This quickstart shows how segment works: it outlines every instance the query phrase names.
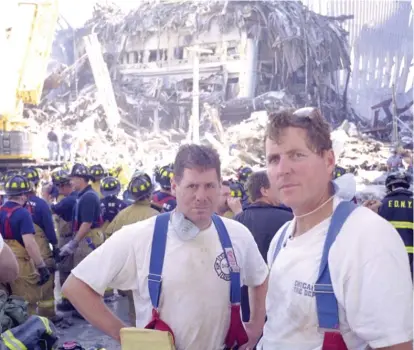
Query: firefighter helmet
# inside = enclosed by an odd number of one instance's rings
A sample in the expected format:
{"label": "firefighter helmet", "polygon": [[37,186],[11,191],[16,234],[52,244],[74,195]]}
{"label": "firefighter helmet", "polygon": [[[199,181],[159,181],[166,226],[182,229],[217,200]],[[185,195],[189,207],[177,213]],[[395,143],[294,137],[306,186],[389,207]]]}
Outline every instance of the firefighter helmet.
{"label": "firefighter helmet", "polygon": [[101,180],[105,175],[105,171],[101,164],[95,164],[97,165],[92,165],[89,170],[90,172],[91,177],[95,180]]}
{"label": "firefighter helmet", "polygon": [[100,186],[100,190],[102,194],[104,197],[114,195],[118,195],[121,189],[120,181],[114,177],[108,176],[101,180]]}
{"label": "firefighter helmet", "polygon": [[38,170],[34,168],[30,167],[22,169],[21,174],[24,177],[29,181],[33,183],[36,187],[37,186],[40,180],[40,178]]}
{"label": "firefighter helmet", "polygon": [[7,196],[20,196],[20,195],[28,193],[32,191],[32,186],[31,186],[29,181],[24,177],[20,175],[14,175],[8,179],[5,185],[5,192]]}
{"label": "firefighter helmet", "polygon": [[346,174],[346,169],[337,165],[338,166],[335,166],[333,173],[333,179],[336,179],[345,174]]}
{"label": "firefighter helmet", "polygon": [[72,168],[70,175],[72,177],[80,177],[85,179],[88,180],[90,179],[90,175],[89,170],[85,165],[78,163],[76,163]]}
{"label": "firefighter helmet", "polygon": [[229,184],[230,192],[230,196],[234,198],[243,198],[244,192],[244,188],[242,184],[238,182],[234,181],[230,181]]}
{"label": "firefighter helmet", "polygon": [[394,186],[399,187],[401,187],[407,189],[410,187],[410,177],[407,173],[401,172],[396,172],[389,174],[386,179],[385,184],[386,188],[391,192]]}
{"label": "firefighter helmet", "polygon": [[68,172],[62,169],[63,170],[59,170],[53,171],[51,175],[52,179],[52,183],[57,186],[65,185],[66,184],[70,183],[70,177]]}
{"label": "firefighter helmet", "polygon": [[145,173],[142,173],[132,178],[128,186],[128,191],[131,197],[135,200],[140,200],[150,196],[153,190],[153,185],[150,177]]}
{"label": "firefighter helmet", "polygon": [[242,182],[242,183],[246,182],[248,178],[253,172],[253,170],[249,167],[245,166],[241,166],[237,171],[237,177],[238,181]]}
{"label": "firefighter helmet", "polygon": [[168,190],[171,189],[171,180],[173,177],[173,166],[170,164],[159,168],[159,169],[157,173],[155,173],[155,180],[160,184],[161,188]]}

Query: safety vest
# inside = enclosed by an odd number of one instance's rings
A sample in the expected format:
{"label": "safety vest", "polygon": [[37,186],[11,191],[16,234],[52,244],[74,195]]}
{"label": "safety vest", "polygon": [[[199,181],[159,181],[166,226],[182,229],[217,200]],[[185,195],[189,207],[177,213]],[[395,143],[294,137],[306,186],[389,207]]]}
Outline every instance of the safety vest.
{"label": "safety vest", "polygon": [[[338,304],[332,285],[328,262],[329,251],[343,225],[349,216],[357,207],[354,203],[346,201],[339,203],[332,216],[331,222],[329,226],[325,242],[317,280],[314,286],[314,290],[316,301],[316,305],[319,327],[321,330],[325,330],[322,350],[348,350],[339,329],[340,325],[339,319]],[[274,262],[282,247],[285,244],[287,231],[289,223],[283,230],[277,242],[276,248],[273,257]]]}
{"label": "safety vest", "polygon": [[4,239],[15,239],[12,230],[10,222],[11,217],[16,210],[20,208],[22,208],[22,206],[18,205],[12,208],[3,206],[0,208],[0,212],[6,212],[6,218],[2,225],[1,230],[3,234]]}
{"label": "safety vest", "polygon": [[[212,219],[217,230],[224,254],[228,264],[230,272],[230,302],[231,306],[230,325],[225,340],[226,347],[230,349],[236,346],[240,346],[248,342],[248,337],[241,319],[240,306],[241,298],[240,269],[236,261],[231,241],[225,225],[219,216],[213,214]],[[165,213],[157,216],[155,224],[151,251],[148,280],[148,288],[151,301],[153,307],[151,320],[145,328],[169,332],[174,338],[174,334],[171,328],[161,319],[158,307],[161,293],[162,279],[162,274],[166,245],[168,228],[170,217],[170,213]]]}

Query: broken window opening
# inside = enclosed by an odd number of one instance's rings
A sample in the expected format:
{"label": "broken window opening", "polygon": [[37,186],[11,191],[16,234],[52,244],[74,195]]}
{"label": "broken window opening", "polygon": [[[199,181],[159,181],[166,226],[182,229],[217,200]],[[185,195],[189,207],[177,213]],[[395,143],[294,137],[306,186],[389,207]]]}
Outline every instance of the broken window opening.
{"label": "broken window opening", "polygon": [[238,51],[236,46],[229,46],[231,47],[227,47],[227,55],[230,56],[234,56],[238,55]]}
{"label": "broken window opening", "polygon": [[157,51],[159,50],[152,50],[148,51],[150,52],[148,60],[148,62],[153,62],[157,61]]}
{"label": "broken window opening", "polygon": [[183,59],[184,57],[184,47],[177,47],[175,48],[174,49],[174,58],[177,59]]}

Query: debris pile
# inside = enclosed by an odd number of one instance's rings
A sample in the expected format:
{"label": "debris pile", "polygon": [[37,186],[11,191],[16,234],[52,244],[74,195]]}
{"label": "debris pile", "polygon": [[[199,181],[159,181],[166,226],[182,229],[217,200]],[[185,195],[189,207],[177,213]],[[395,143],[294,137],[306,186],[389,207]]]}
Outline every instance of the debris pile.
{"label": "debris pile", "polygon": [[[258,56],[256,84],[254,97],[239,97],[240,83],[232,83],[227,70],[223,68],[215,72],[200,72],[200,110],[201,142],[211,144],[220,151],[226,175],[232,175],[241,164],[248,164],[257,168],[264,167],[263,138],[268,112],[282,108],[309,105],[319,106],[333,126],[338,126],[346,119],[357,122],[358,118],[347,105],[346,92],[338,92],[335,72],[341,69],[349,70],[350,64],[346,33],[339,24],[350,16],[335,18],[322,16],[310,11],[298,1],[259,1],[252,3],[237,1],[160,1],[141,3],[137,9],[126,14],[115,7],[96,6],[93,18],[73,36],[60,33],[58,46],[69,52],[74,50],[65,48],[66,37],[72,46],[75,37],[76,51],[81,54],[74,61],[53,59],[45,82],[42,100],[38,106],[26,106],[24,114],[37,141],[39,157],[47,157],[47,131],[70,132],[73,136],[77,160],[111,166],[121,162],[134,169],[142,166],[149,171],[157,164],[170,162],[179,146],[190,139],[192,90],[192,73],[190,68],[190,77],[171,74],[144,78],[128,70],[132,66],[142,69],[160,69],[167,64],[173,70],[192,63],[184,58],[166,62],[165,52],[156,54],[155,61],[145,61],[145,42],[153,37],[159,39],[166,33],[177,33],[185,37],[184,45],[193,46],[197,36],[210,31],[213,25],[218,26],[220,34],[237,30],[263,44],[259,52],[268,52],[266,57]],[[387,146],[359,134],[360,127],[346,121],[335,137],[343,149],[339,163],[355,173],[366,170],[384,170],[388,153]],[[96,32],[102,45],[103,55],[109,71],[121,121],[116,131],[110,128],[99,97],[88,58],[84,51],[83,36]],[[200,56],[200,64],[214,61],[218,57]],[[138,57],[128,48],[132,41],[137,43]],[[227,52],[228,56],[236,62],[240,53]],[[125,55],[137,58],[138,62],[125,61]],[[159,129],[155,124],[155,109],[160,120]],[[235,47],[243,46],[239,41]]]}

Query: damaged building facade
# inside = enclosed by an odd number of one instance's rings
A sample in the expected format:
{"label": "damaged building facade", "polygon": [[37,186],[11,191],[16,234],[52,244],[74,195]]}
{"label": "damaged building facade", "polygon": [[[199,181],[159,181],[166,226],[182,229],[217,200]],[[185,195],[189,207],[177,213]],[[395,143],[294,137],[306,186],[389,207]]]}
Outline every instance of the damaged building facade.
{"label": "damaged building facade", "polygon": [[[135,10],[123,16],[113,8],[97,7],[93,19],[86,23],[76,41],[76,60],[84,58],[85,50],[82,37],[89,33],[97,33],[112,79],[117,100],[120,107],[127,111],[128,122],[143,126],[157,125],[187,129],[192,112],[193,88],[194,80],[199,82],[199,99],[201,123],[212,124],[217,117],[224,122],[235,122],[250,116],[253,111],[292,106],[314,105],[322,108],[334,125],[343,120],[347,113],[346,95],[338,87],[337,72],[343,70],[349,72],[350,64],[346,33],[338,22],[347,18],[328,18],[310,11],[299,1],[267,1],[250,3],[239,1],[160,1],[142,4]],[[77,88],[81,89],[84,83],[80,76],[77,80]]]}

